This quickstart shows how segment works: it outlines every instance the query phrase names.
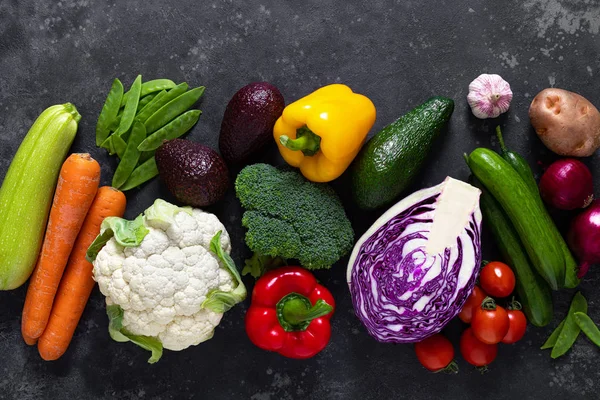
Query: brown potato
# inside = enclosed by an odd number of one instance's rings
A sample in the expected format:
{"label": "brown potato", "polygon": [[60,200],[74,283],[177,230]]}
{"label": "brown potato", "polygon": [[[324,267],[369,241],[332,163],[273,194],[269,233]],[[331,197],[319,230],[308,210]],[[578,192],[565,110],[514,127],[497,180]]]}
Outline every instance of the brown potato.
{"label": "brown potato", "polygon": [[586,157],[592,155],[600,146],[600,113],[592,103],[579,94],[556,88],[548,88],[537,94],[530,105],[529,112],[530,121],[536,132],[546,147],[555,153],[563,156]]}

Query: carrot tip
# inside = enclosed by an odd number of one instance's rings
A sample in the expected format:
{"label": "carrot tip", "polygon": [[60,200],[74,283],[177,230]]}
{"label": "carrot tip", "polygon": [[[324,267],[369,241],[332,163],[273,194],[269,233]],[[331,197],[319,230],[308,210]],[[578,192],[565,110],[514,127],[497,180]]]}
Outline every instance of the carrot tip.
{"label": "carrot tip", "polygon": [[32,346],[36,344],[38,340],[37,338],[27,337],[29,336],[23,336],[23,338],[26,344],[30,346]]}

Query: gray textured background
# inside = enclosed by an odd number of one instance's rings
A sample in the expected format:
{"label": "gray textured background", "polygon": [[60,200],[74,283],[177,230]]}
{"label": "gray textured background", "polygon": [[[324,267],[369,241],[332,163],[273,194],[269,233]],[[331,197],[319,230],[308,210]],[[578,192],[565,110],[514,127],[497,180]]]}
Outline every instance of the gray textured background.
{"label": "gray textured background", "polygon": [[[510,112],[500,119],[508,145],[526,155],[532,164],[553,160],[528,125],[527,106],[536,92],[551,85],[577,91],[598,105],[600,7],[596,0],[446,1],[275,0],[245,1],[130,1],[124,2],[78,1],[42,2],[0,0],[0,178],[4,174],[13,155],[34,119],[47,106],[68,101],[75,103],[83,117],[73,151],[88,151],[103,164],[103,183],[109,183],[116,163],[93,145],[95,121],[114,76],[129,85],[139,72],[147,79],[162,77],[208,87],[200,105],[204,114],[189,137],[216,148],[221,116],[232,93],[251,81],[266,80],[279,87],[288,103],[327,83],[342,82],[373,99],[379,113],[372,134],[431,95],[454,97],[457,106],[450,125],[414,188],[437,184],[448,174],[463,180],[469,175],[461,156],[478,145],[496,145],[492,132],[496,122],[475,121],[466,104],[467,84],[481,72],[499,73],[511,83],[515,95]],[[481,375],[458,357],[461,370],[458,376],[432,375],[419,366],[410,345],[382,345],[371,339],[355,317],[344,280],[345,260],[330,271],[317,274],[338,300],[331,343],[322,354],[308,361],[289,360],[257,349],[247,340],[242,323],[247,302],[228,313],[211,341],[183,352],[166,352],[159,365],[146,365],[147,354],[131,344],[119,344],[109,340],[102,296],[95,290],[70,348],[61,360],[51,363],[41,361],[35,348],[26,347],[20,336],[20,315],[26,288],[0,294],[0,399],[191,398],[274,400],[279,399],[422,399],[451,398],[486,399],[597,398],[600,391],[599,350],[582,337],[565,357],[555,361],[538,347],[565,312],[572,293],[562,292],[555,296],[556,320],[546,329],[529,328],[526,338],[517,345],[503,347],[487,375]],[[224,203],[210,209],[222,218],[234,240],[234,257],[239,264],[246,256],[238,204],[230,190]],[[158,180],[128,194],[128,216],[134,216],[150,205],[157,196],[170,198]],[[590,316],[600,322],[599,273],[592,269],[581,289],[590,302]],[[378,213],[360,213],[346,201],[358,235],[374,220]],[[457,345],[462,325],[455,321],[446,331]],[[347,199],[347,175],[333,185]],[[282,162],[273,147],[264,159],[277,163]],[[600,172],[596,156],[586,161],[598,177]],[[487,239],[483,250],[493,257],[493,246]]]}

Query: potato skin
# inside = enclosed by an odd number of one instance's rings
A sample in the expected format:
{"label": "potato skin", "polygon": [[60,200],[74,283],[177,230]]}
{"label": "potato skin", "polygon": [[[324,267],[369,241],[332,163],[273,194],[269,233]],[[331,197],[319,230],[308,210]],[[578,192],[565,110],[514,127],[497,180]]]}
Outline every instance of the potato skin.
{"label": "potato skin", "polygon": [[529,115],[531,123],[539,137],[547,148],[555,153],[563,156],[586,157],[592,155],[600,146],[600,112],[592,103],[579,94],[562,89],[552,88],[547,88],[536,95],[529,108]]}

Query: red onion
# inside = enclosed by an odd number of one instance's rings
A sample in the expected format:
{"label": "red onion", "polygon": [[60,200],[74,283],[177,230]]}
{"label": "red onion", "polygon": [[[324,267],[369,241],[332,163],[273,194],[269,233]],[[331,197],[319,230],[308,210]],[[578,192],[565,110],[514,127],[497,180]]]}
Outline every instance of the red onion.
{"label": "red onion", "polygon": [[570,210],[587,207],[593,201],[593,183],[591,173],[585,164],[575,159],[568,158],[559,160],[550,165],[541,178],[539,186],[541,195],[544,201],[550,205],[562,210]]}
{"label": "red onion", "polygon": [[588,271],[590,264],[600,263],[600,200],[595,200],[588,208],[574,218],[571,225],[568,235],[568,240],[570,248],[576,255],[581,263],[578,275],[581,278]]}

